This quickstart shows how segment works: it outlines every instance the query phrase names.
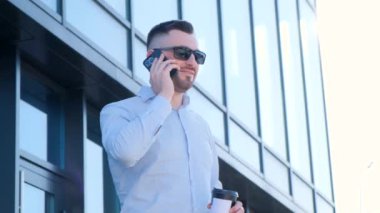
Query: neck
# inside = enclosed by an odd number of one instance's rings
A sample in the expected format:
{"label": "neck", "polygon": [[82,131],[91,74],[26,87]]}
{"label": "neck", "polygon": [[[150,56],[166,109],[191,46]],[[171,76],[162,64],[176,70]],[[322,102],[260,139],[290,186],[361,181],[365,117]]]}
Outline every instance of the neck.
{"label": "neck", "polygon": [[174,92],[174,94],[171,100],[171,104],[173,109],[179,109],[182,104],[184,93],[182,93]]}

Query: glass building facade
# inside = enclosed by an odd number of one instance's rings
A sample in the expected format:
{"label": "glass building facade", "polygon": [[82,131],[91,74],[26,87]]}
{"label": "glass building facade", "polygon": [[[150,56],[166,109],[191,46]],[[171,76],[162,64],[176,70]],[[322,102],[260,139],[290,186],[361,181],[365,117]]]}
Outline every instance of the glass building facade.
{"label": "glass building facade", "polygon": [[316,29],[315,0],[159,0],[0,0],[0,189],[0,204],[2,211],[35,213],[48,212],[119,212],[120,207],[108,168],[106,154],[102,147],[98,113],[105,104],[135,95],[141,86],[149,83],[149,74],[142,64],[146,54],[146,37],[150,28],[160,22],[173,19],[184,19],[193,23],[199,43],[199,48],[207,53],[207,63],[200,68],[195,87],[188,92],[191,98],[191,107],[207,120],[216,139],[220,165],[220,178],[225,188],[238,190],[247,212],[315,212],[322,213],[335,212],[334,197],[318,38]]}

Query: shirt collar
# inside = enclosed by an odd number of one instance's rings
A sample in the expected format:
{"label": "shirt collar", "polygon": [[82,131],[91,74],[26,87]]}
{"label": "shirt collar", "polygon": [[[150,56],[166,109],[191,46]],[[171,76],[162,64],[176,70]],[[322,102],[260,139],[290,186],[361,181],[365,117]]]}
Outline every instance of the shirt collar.
{"label": "shirt collar", "polygon": [[[137,95],[145,102],[146,102],[151,99],[155,97],[156,95],[154,91],[153,91],[151,87],[144,86],[143,85]],[[187,107],[190,103],[190,97],[185,93],[183,97],[182,107]]]}

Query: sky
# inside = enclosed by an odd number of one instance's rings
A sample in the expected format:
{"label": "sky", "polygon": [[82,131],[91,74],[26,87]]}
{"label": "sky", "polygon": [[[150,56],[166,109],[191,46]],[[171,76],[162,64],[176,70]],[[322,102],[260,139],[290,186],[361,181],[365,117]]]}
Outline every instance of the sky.
{"label": "sky", "polygon": [[317,0],[317,25],[319,33],[324,81],[325,98],[329,131],[330,149],[332,164],[336,207],[337,213],[380,213],[380,11],[380,0]]}

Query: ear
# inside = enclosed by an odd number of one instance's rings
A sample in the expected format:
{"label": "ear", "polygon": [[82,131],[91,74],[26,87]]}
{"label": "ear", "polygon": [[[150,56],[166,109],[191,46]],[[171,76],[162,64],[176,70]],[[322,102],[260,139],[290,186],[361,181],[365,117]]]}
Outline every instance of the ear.
{"label": "ear", "polygon": [[152,54],[154,50],[153,49],[149,49],[146,54],[146,57],[148,57]]}

